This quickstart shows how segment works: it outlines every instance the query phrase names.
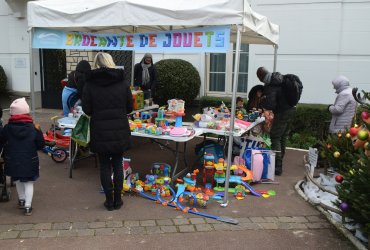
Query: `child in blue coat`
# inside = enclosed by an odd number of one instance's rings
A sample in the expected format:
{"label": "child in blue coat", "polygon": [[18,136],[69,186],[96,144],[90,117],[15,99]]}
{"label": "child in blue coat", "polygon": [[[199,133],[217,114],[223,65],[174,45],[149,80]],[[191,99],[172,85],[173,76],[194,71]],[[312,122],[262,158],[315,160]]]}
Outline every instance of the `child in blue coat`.
{"label": "child in blue coat", "polygon": [[32,118],[29,114],[29,107],[24,97],[14,100],[10,107],[10,118],[7,125],[6,124],[0,133],[0,144],[4,144],[5,175],[10,176],[15,183],[18,195],[18,202],[19,208],[24,209],[24,215],[32,215],[32,210],[33,186],[39,175],[39,160],[37,151],[43,148],[45,144],[41,130],[39,125],[35,125]]}

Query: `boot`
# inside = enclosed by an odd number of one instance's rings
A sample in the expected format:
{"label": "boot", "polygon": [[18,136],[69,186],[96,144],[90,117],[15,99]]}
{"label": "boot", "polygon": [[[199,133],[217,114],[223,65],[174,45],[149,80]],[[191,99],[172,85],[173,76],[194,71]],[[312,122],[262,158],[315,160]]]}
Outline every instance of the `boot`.
{"label": "boot", "polygon": [[112,192],[106,192],[106,201],[104,203],[105,208],[109,211],[112,211],[114,209],[113,194]]}
{"label": "boot", "polygon": [[122,207],[123,203],[121,196],[121,190],[115,190],[114,195],[114,209],[118,210],[119,209]]}

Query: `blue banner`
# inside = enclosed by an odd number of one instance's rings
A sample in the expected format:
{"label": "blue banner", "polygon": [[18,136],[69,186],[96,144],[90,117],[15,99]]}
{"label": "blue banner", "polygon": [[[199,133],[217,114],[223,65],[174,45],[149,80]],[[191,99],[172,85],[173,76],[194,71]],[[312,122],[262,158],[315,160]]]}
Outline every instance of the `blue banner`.
{"label": "blue banner", "polygon": [[230,26],[212,26],[210,27],[188,29],[146,33],[137,33],[131,34],[127,33],[111,34],[88,33],[80,32],[67,32],[60,30],[54,30],[42,28],[35,28],[33,33],[32,44],[32,48],[64,49],[99,50],[130,50],[150,52],[150,51],[197,52],[213,52],[224,53],[228,51],[230,42]]}

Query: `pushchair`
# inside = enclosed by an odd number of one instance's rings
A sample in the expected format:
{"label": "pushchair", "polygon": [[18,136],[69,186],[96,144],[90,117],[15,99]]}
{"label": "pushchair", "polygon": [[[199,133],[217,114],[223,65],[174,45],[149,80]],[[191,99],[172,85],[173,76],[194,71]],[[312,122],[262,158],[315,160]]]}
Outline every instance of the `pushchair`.
{"label": "pushchair", "polygon": [[0,198],[0,202],[3,201],[9,201],[10,199],[10,191],[7,186],[7,179],[4,170],[4,162],[2,156],[2,152],[0,152],[0,190],[1,194]]}

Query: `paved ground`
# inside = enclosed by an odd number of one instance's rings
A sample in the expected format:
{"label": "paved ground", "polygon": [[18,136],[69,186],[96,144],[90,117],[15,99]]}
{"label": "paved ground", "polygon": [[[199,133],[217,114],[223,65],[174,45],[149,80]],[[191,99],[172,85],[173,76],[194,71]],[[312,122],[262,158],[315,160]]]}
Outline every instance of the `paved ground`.
{"label": "paved ground", "polygon": [[[0,249],[104,249],[109,248],[142,249],[203,249],[207,248],[220,249],[240,248],[249,249],[354,249],[351,243],[341,234],[314,208],[303,200],[294,190],[294,186],[303,176],[303,152],[288,150],[284,164],[284,175],[276,178],[280,185],[262,184],[254,185],[254,189],[265,190],[274,189],[278,195],[267,199],[250,196],[240,202],[231,197],[229,206],[225,208],[220,207],[217,202],[212,202],[203,212],[219,216],[229,216],[239,220],[239,225],[230,225],[213,220],[186,214],[134,195],[124,195],[124,207],[120,210],[109,212],[103,207],[104,196],[100,192],[99,174],[93,159],[87,159],[78,163],[72,179],[68,178],[68,163],[56,164],[46,155],[40,152],[41,166],[41,176],[35,185],[35,192],[33,204],[34,212],[30,217],[23,216],[22,211],[16,208],[17,201],[15,187],[11,188],[12,194],[11,201],[0,204]],[[142,176],[148,171],[152,162],[166,162],[171,164],[175,161],[173,154],[144,139],[133,138],[134,147],[125,155],[132,159],[132,168]],[[36,118],[42,125],[43,129],[47,129],[50,125],[48,118],[61,111],[43,110],[36,113]],[[194,146],[202,140],[198,137],[188,146],[187,157],[189,162],[195,162]]]}

